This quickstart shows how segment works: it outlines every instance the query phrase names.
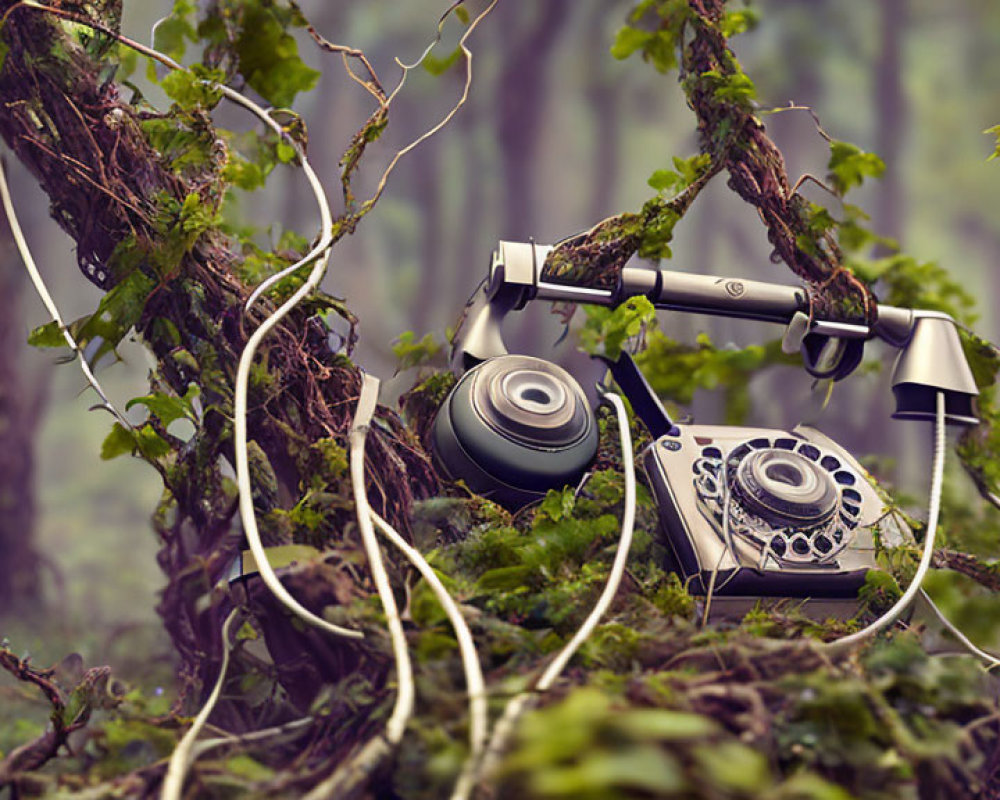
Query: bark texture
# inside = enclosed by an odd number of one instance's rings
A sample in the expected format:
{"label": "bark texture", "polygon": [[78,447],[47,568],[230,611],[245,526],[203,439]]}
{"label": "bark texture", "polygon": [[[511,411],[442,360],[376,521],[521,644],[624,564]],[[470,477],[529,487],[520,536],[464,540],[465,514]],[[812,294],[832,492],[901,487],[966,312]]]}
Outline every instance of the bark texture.
{"label": "bark texture", "polygon": [[[250,290],[239,278],[240,251],[216,229],[210,229],[188,244],[170,271],[156,271],[154,257],[177,221],[169,216],[190,196],[215,209],[222,202],[224,151],[215,162],[178,174],[149,143],[141,125],[153,112],[141,113],[121,99],[98,58],[49,15],[20,5],[8,16],[4,35],[9,48],[0,77],[0,134],[49,194],[53,216],[76,242],[82,277],[109,291],[140,272],[149,291],[137,299],[141,309],[134,326],[158,360],[153,388],[178,396],[198,384],[204,412],[194,437],[188,443],[174,438],[152,417],[152,429],[170,445],[169,452],[149,459],[164,478],[165,496],[154,521],[162,545],[158,558],[167,580],[158,609],[181,657],[182,675],[193,685],[205,685],[217,672],[220,626],[229,602],[212,591],[242,546],[233,487],[226,477],[232,461],[232,386],[239,355],[247,337],[273,306],[265,300],[247,317],[241,308]],[[335,598],[310,593],[306,576],[295,581],[309,599],[340,602],[371,592],[366,575],[349,566],[361,549],[353,530],[353,507],[346,478],[323,461],[324,441],[343,448],[360,385],[360,376],[349,360],[350,346],[338,353],[317,314],[337,304],[319,293],[291,315],[269,338],[250,387],[248,424],[257,510],[270,543],[303,539],[339,554],[332,566]],[[405,531],[410,502],[434,489],[435,480],[427,457],[393,412],[382,408],[369,440],[367,473],[373,506]],[[277,520],[311,491],[316,474],[322,479],[324,524],[308,533]],[[336,652],[314,670],[333,680],[357,659]],[[212,123],[206,115],[193,122],[211,137]],[[16,4],[3,0],[0,13]]]}

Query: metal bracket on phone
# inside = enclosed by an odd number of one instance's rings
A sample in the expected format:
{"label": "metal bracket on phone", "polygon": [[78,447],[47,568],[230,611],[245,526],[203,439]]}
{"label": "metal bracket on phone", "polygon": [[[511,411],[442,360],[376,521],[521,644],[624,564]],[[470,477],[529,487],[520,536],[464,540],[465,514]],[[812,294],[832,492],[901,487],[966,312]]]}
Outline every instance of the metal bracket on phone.
{"label": "metal bracket on phone", "polygon": [[508,353],[501,333],[501,323],[509,311],[519,309],[533,299],[615,306],[632,296],[644,295],[659,309],[766,321],[787,325],[786,346],[797,343],[807,369],[814,375],[839,379],[850,373],[860,362],[865,341],[877,338],[902,351],[893,370],[892,384],[897,405],[894,418],[933,420],[935,394],[942,391],[946,397],[946,421],[953,425],[970,426],[978,424],[973,403],[979,392],[963,352],[954,320],[942,313],[880,305],[876,322],[871,326],[808,317],[809,301],[802,287],[632,267],[625,267],[615,292],[541,281],[541,270],[552,248],[529,243],[501,242],[491,262],[489,277],[469,308],[466,321],[453,346],[452,368],[461,373],[485,359]]}

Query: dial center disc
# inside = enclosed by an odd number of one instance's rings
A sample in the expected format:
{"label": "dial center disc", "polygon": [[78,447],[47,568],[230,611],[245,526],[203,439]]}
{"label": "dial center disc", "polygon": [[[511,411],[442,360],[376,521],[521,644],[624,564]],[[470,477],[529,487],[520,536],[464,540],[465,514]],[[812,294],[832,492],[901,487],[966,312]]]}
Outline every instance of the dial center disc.
{"label": "dial center disc", "polygon": [[766,449],[751,452],[740,463],[737,469],[734,487],[742,505],[774,524],[817,524],[830,518],[836,511],[839,504],[839,494],[837,486],[831,475],[819,465],[799,453],[778,449]]}

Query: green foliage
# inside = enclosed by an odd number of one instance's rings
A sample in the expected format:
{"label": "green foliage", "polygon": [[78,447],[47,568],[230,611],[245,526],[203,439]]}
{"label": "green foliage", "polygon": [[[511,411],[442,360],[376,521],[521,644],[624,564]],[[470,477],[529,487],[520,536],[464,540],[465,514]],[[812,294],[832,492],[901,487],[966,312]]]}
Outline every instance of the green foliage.
{"label": "green foliage", "polygon": [[751,101],[756,98],[756,89],[750,78],[741,70],[729,72],[722,72],[718,70],[709,70],[699,74],[700,83],[706,86],[720,102],[729,103],[742,108],[750,108]]}
{"label": "green foliage", "polygon": [[680,577],[677,573],[671,572],[663,575],[650,599],[659,611],[666,616],[690,617],[695,612],[695,599],[687,590]]}
{"label": "green foliage", "polygon": [[968,323],[974,320],[971,312],[975,305],[975,300],[962,283],[954,279],[949,272],[934,262],[921,262],[910,256],[898,253],[875,261],[852,260],[852,266],[860,279],[878,286],[882,302],[901,307],[940,311],[954,316],[957,320]]}
{"label": "green foliage", "polygon": [[760,370],[773,365],[797,363],[797,357],[784,355],[777,340],[763,345],[752,345],[742,349],[717,347],[706,334],[699,334],[694,346],[674,341],[657,329],[647,331],[647,348],[637,355],[636,361],[654,390],[665,399],[684,406],[691,406],[697,389],[720,390],[724,392],[727,424],[741,424],[750,410],[749,379]]}
{"label": "green foliage", "polygon": [[985,130],[984,133],[992,135],[996,138],[996,147],[993,154],[992,153],[988,160],[993,160],[1000,157],[1000,125],[996,125]]}
{"label": "green foliage", "polygon": [[214,139],[209,130],[197,123],[195,111],[183,111],[178,107],[174,116],[164,117],[151,117],[140,121],[140,126],[152,147],[160,154],[165,164],[176,174],[183,175],[193,171],[203,170],[210,163]]}
{"label": "green foliage", "polygon": [[313,88],[319,79],[320,73],[306,66],[300,58],[296,41],[288,31],[288,27],[302,25],[303,19],[265,0],[241,3],[240,24],[236,35],[235,49],[239,62],[239,68],[249,85],[271,104],[280,107],[291,106],[298,94]]}
{"label": "green foliage", "polygon": [[587,318],[584,326],[579,332],[581,348],[589,354],[602,356],[615,361],[620,355],[627,340],[640,334],[644,327],[649,325],[655,321],[655,309],[650,301],[644,297],[634,297],[614,308],[585,306]]}
{"label": "green foliage", "polygon": [[41,348],[47,348],[62,347],[68,345],[60,327],[55,321],[34,328],[30,333],[27,342],[30,346]]}
{"label": "green foliage", "polygon": [[830,156],[828,164],[828,179],[838,194],[843,195],[852,188],[861,186],[865,178],[879,178],[884,173],[885,163],[877,154],[865,152],[853,144],[841,141],[831,141],[830,146]]}
{"label": "green foliage", "polygon": [[672,240],[674,227],[681,218],[682,214],[675,209],[673,205],[665,202],[660,197],[646,202],[643,211],[644,223],[639,234],[639,240],[638,256],[653,260],[672,257],[672,253],[669,244]]}
{"label": "green foliage", "polygon": [[613,57],[620,60],[627,58],[636,52],[640,52],[644,61],[651,63],[660,73],[666,73],[677,67],[677,51],[684,24],[689,18],[691,13],[686,0],[641,0],[629,15],[629,24],[619,30],[610,51]]}
{"label": "green foliage", "polygon": [[[644,791],[660,796],[675,796],[690,787],[680,762],[658,744],[679,741],[704,740],[716,730],[715,724],[703,717],[664,710],[616,708],[612,699],[595,689],[583,688],[571,692],[565,700],[526,717],[522,725],[518,745],[505,763],[505,772],[523,780],[528,797],[614,798],[626,796],[625,792]],[[560,736],[551,735],[554,730],[562,731]]]}
{"label": "green foliage", "polygon": [[517,745],[503,765],[504,789],[526,798],[619,798],[649,796],[668,798],[714,798],[730,800],[766,797],[778,800],[851,800],[851,794],[810,771],[802,770],[784,779],[775,774],[764,753],[727,733],[715,720],[701,714],[669,708],[636,705],[593,686],[573,689],[564,698],[526,716],[521,726]]}
{"label": "green foliage", "polygon": [[727,11],[720,24],[720,29],[722,33],[727,39],[753,29],[759,24],[759,16],[757,12],[751,8],[745,8],[741,10]]}
{"label": "green foliage", "polygon": [[[104,355],[114,351],[133,326],[139,322],[147,299],[154,285],[153,281],[139,270],[135,270],[105,294],[94,313],[69,324],[68,328],[81,348],[85,348],[94,340],[100,342],[90,357],[95,364]],[[37,347],[54,347],[66,345],[66,341],[57,323],[53,321],[32,330],[27,343]]]}
{"label": "green foliage", "polygon": [[185,54],[188,41],[196,41],[197,33],[191,19],[196,10],[195,4],[190,0],[174,0],[173,7],[170,14],[157,24],[154,32],[153,47],[171,57],[176,61],[180,61]]}
{"label": "green foliage", "polygon": [[826,764],[842,764],[842,786],[867,798],[887,798],[899,796],[900,787],[913,780],[915,768],[926,772],[954,768],[960,773],[973,768],[961,754],[962,727],[955,718],[980,703],[979,688],[987,678],[971,661],[928,657],[915,636],[903,634],[874,646],[864,658],[866,676],[829,681],[822,672],[789,678],[784,685],[791,703],[781,722],[781,743],[796,763],[820,769]]}
{"label": "green foliage", "polygon": [[432,75],[439,76],[443,74],[461,62],[463,58],[461,47],[457,47],[446,56],[438,58],[431,53],[426,55],[423,61],[423,66],[426,71]]}
{"label": "green foliage", "polygon": [[134,429],[126,428],[116,421],[102,445],[100,456],[102,460],[110,460],[121,455],[138,455],[152,463],[165,456],[172,451],[171,445],[148,423]]}
{"label": "green foliage", "polygon": [[199,107],[208,110],[213,108],[221,101],[222,94],[216,85],[224,81],[225,75],[219,70],[213,70],[195,63],[189,70],[179,70],[168,72],[159,83],[170,98],[183,110],[191,110]]}
{"label": "green foliage", "polygon": [[195,399],[199,397],[201,393],[200,387],[192,382],[184,396],[172,396],[159,391],[143,396],[131,399],[126,405],[126,411],[137,405],[144,405],[164,426],[168,426],[174,421],[185,418],[197,424],[199,420],[199,416],[194,404]]}
{"label": "green foliage", "polygon": [[867,609],[876,614],[885,613],[901,597],[902,593],[896,580],[889,572],[878,570],[870,570],[866,575],[864,584],[859,592],[859,599]]}
{"label": "green foliage", "polygon": [[412,331],[405,331],[392,343],[392,351],[397,360],[396,372],[400,372],[407,369],[426,365],[441,352],[441,346],[431,334],[425,334],[419,341]]}
{"label": "green foliage", "polygon": [[707,154],[701,154],[685,159],[677,157],[672,158],[675,171],[667,170],[658,170],[653,173],[648,180],[648,184],[660,193],[677,194],[692,184],[705,173],[711,162],[711,157]]}

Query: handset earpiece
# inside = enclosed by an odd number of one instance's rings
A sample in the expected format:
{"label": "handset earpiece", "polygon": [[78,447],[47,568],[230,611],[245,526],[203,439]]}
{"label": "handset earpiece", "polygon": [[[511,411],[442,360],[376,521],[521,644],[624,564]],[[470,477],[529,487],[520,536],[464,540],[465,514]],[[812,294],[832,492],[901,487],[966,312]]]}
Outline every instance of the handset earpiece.
{"label": "handset earpiece", "polygon": [[520,507],[541,498],[550,489],[578,482],[595,456],[599,442],[595,416],[580,385],[564,368],[541,359],[522,355],[501,355],[485,361],[464,374],[439,410],[431,431],[432,452],[437,469],[452,479],[463,479],[472,490],[510,507]]}

